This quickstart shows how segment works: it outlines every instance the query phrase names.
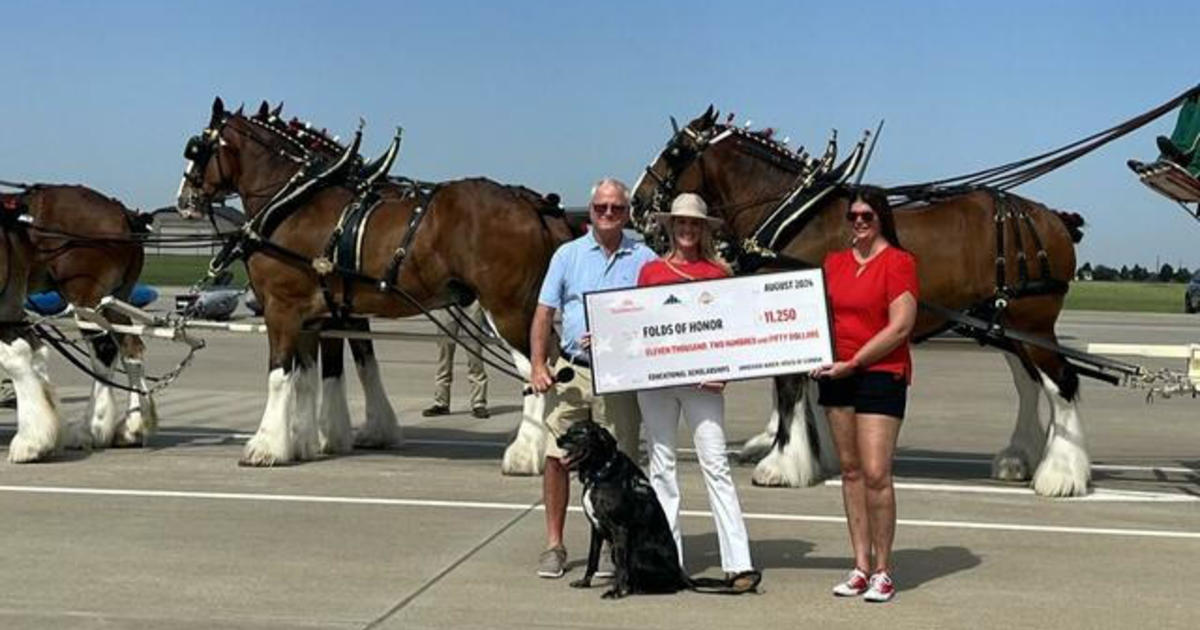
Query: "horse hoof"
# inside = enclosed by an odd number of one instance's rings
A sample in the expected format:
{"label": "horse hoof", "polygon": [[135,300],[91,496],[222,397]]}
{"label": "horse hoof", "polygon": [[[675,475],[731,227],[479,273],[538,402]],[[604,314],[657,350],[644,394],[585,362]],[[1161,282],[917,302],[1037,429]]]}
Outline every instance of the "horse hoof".
{"label": "horse hoof", "polygon": [[806,464],[798,454],[773,450],[757,464],[752,477],[752,483],[757,486],[772,487],[810,487],[821,481],[820,471],[814,466],[811,456]]}
{"label": "horse hoof", "polygon": [[342,438],[340,439],[322,439],[320,444],[319,453],[322,455],[341,455],[351,453],[354,447],[353,443],[349,439]]}
{"label": "horse hoof", "polygon": [[1032,475],[1026,456],[1016,451],[1007,449],[996,455],[992,462],[991,475],[993,479],[1005,481],[1028,481]]}
{"label": "horse hoof", "polygon": [[106,448],[112,444],[115,428],[110,428],[98,423],[93,423],[90,427],[91,441],[93,448],[100,449]]}
{"label": "horse hoof", "polygon": [[112,446],[118,448],[136,448],[145,446],[145,441],[141,432],[139,431],[121,430],[116,433],[112,442]]}
{"label": "horse hoof", "polygon": [[1060,462],[1047,459],[1042,462],[1033,477],[1032,487],[1035,493],[1041,496],[1052,497],[1076,497],[1088,495],[1089,490],[1089,479],[1087,474],[1080,473],[1075,466],[1066,465]]}
{"label": "horse hoof", "polygon": [[746,464],[758,462],[766,456],[770,451],[774,443],[776,437],[766,432],[762,432],[749,439],[743,446],[738,455],[739,461]]}
{"label": "horse hoof", "polygon": [[55,451],[54,443],[37,444],[18,433],[9,444],[8,462],[17,464],[43,461],[49,458]]}
{"label": "horse hoof", "polygon": [[369,430],[364,430],[356,433],[354,437],[353,444],[354,448],[370,450],[391,450],[400,448],[404,446],[404,439],[398,424],[394,430],[389,431]]}
{"label": "horse hoof", "polygon": [[524,446],[519,441],[511,444],[506,448],[502,461],[501,470],[504,476],[536,476],[543,474],[544,458],[534,457],[529,448]]}
{"label": "horse hoof", "polygon": [[270,467],[289,463],[291,458],[282,453],[273,452],[263,441],[257,434],[247,443],[243,455],[239,461],[239,466],[248,467]]}

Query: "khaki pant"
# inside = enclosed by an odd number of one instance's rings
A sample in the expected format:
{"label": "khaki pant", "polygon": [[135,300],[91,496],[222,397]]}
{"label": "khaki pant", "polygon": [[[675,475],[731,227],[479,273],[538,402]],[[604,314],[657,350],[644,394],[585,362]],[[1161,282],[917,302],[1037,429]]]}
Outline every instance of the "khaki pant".
{"label": "khaki pant", "polygon": [[[462,331],[456,320],[446,311],[435,311],[434,316],[452,333],[464,340],[468,347],[467,374],[471,387],[471,408],[485,408],[487,404],[487,375],[483,362],[478,355],[480,348],[478,343],[469,340],[468,332],[473,332],[469,327]],[[438,358],[435,376],[435,387],[433,400],[436,405],[449,407],[455,353],[457,344],[446,336],[438,342]],[[487,326],[484,320],[482,310],[477,301],[463,309],[466,315],[487,331]]]}
{"label": "khaki pant", "polygon": [[556,438],[564,433],[572,424],[590,418],[614,436],[621,451],[633,458],[637,459],[641,417],[636,395],[631,392],[605,395],[597,397],[593,396],[591,370],[575,365],[560,357],[551,368],[551,373],[556,374],[562,367],[572,367],[576,376],[569,382],[557,384],[545,393],[547,414],[545,421],[550,433],[545,456],[560,458],[565,454],[557,445]]}

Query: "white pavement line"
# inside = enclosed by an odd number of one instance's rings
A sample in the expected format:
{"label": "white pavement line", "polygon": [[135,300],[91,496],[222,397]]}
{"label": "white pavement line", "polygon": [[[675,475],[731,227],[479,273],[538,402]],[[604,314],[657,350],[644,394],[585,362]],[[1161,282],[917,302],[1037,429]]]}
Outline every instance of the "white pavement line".
{"label": "white pavement line", "polygon": [[[1087,495],[1080,497],[1066,497],[1059,500],[1078,502],[1164,502],[1173,503],[1200,502],[1200,496],[1186,494],[1108,489],[1097,488]],[[1032,489],[1027,487],[1010,487],[935,483],[895,482],[894,487],[901,490],[990,494],[1002,494],[1028,496],[1037,496]],[[842,479],[831,479],[824,482],[825,487],[842,487]]]}
{"label": "white pavement line", "polygon": [[[1200,469],[1169,466],[1149,466],[1106,464],[1092,464],[1092,471],[1103,471],[1145,472],[1179,474],[1200,473]],[[503,448],[507,446],[506,442],[475,440],[427,439],[405,439],[406,443],[416,445]],[[906,462],[979,465],[984,466],[990,465],[991,459],[973,458],[898,456],[895,461]],[[253,433],[227,433],[163,430],[156,435],[179,437],[211,438],[223,435],[228,438],[249,440]],[[677,451],[687,453],[695,453],[695,448],[681,447]],[[735,455],[741,451],[731,448],[726,454]]]}
{"label": "white pavement line", "polygon": [[[1169,473],[1179,474],[1198,473],[1200,470],[1184,467],[1160,466],[1121,465],[1113,464],[1092,464],[1092,470],[1107,471],[1123,471]],[[894,459],[899,462],[912,462],[981,465],[990,466],[992,460],[980,458],[953,458],[909,456],[898,456]]]}
{"label": "white pavement line", "polygon": [[[485,509],[519,511],[531,510],[530,504],[442,500],[298,495],[173,491],[98,488],[0,485],[0,492],[71,495],[258,501],[444,508],[455,509]],[[898,524],[915,527],[953,528],[1024,532],[1040,532],[1094,535],[1187,539],[1200,540],[1200,532],[1170,530],[1103,528],[962,521],[943,521],[912,519],[899,519]],[[744,513],[743,518],[751,520],[845,524],[845,517],[839,516],[764,513]],[[682,510],[684,516],[712,518],[710,511]],[[582,507],[571,506],[568,511],[582,513]],[[544,510],[544,506],[538,504],[532,510]]]}

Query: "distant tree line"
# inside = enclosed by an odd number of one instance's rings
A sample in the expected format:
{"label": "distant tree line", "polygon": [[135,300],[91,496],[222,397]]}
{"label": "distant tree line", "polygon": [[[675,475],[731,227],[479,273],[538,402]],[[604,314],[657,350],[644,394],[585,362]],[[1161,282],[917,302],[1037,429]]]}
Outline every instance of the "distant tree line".
{"label": "distant tree line", "polygon": [[1157,282],[1168,282],[1185,283],[1189,281],[1193,274],[1187,267],[1183,266],[1177,269],[1168,264],[1163,264],[1157,272],[1152,271],[1136,264],[1132,267],[1124,265],[1118,269],[1101,264],[1094,266],[1087,262],[1077,269],[1076,278],[1084,280],[1112,281]]}

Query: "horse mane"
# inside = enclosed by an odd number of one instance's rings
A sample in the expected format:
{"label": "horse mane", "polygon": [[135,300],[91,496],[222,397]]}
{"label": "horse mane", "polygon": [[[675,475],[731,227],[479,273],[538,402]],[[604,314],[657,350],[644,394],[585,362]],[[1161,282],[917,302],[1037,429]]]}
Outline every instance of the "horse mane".
{"label": "horse mane", "polygon": [[285,122],[276,112],[265,113],[261,112],[250,117],[243,114],[233,114],[233,116],[243,119],[254,127],[262,129],[287,142],[305,153],[316,151],[336,155],[340,154],[345,151],[346,147],[328,133],[326,129],[318,129],[310,123],[294,117]]}
{"label": "horse mane", "polygon": [[712,137],[718,138],[725,134],[738,137],[767,152],[798,169],[806,168],[809,164],[809,160],[803,152],[803,148],[794,151],[786,145],[773,139],[773,129],[754,130],[730,124],[715,123],[712,128]]}
{"label": "horse mane", "polygon": [[1078,213],[1069,211],[1051,210],[1062,222],[1067,229],[1073,243],[1079,244],[1083,237],[1083,233],[1082,229],[1086,223],[1083,217]]}

